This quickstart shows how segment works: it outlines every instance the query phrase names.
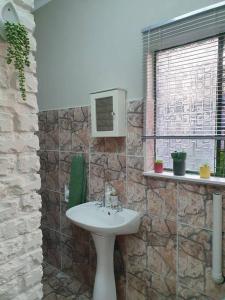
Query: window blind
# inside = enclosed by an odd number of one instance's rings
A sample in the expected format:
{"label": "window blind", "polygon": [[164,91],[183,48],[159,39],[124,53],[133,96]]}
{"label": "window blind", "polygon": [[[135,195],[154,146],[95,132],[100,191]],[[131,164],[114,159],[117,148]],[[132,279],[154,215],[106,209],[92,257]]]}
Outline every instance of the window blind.
{"label": "window blind", "polygon": [[151,26],[143,30],[143,35],[144,49],[148,51],[154,51],[172,47],[196,41],[197,40],[202,39],[216,35],[220,33],[224,33],[225,21],[225,0],[216,4],[215,4],[188,14],[186,14],[163,23]]}
{"label": "window blind", "polygon": [[200,165],[207,162],[215,172],[221,175],[221,164],[218,160],[224,160],[225,120],[225,36],[225,1],[219,3],[161,24],[147,28],[143,31],[144,71],[144,88],[146,101],[145,118],[146,125],[144,139],[153,139],[156,159],[163,159],[167,168],[171,168],[172,162],[169,154],[173,151],[185,150],[188,154],[187,167],[190,171],[197,171]]}

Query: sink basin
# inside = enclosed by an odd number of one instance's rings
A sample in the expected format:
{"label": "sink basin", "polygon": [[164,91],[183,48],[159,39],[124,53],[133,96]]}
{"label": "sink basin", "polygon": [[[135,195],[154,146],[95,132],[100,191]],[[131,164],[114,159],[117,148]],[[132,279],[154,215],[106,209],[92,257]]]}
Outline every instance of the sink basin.
{"label": "sink basin", "polygon": [[103,207],[99,207],[96,202],[89,202],[74,207],[67,210],[66,215],[72,222],[81,227],[89,231],[102,235],[114,235],[129,234],[136,233],[138,230],[140,222],[140,213],[132,210],[123,208],[122,210],[118,212],[112,209]]}
{"label": "sink basin", "polygon": [[99,207],[98,202],[88,202],[71,208],[66,211],[66,216],[76,225],[91,232],[95,244],[97,255],[97,265],[93,296],[93,300],[117,300],[116,291],[113,256],[115,239],[116,234],[117,235],[137,233],[139,227],[141,218],[141,214],[135,211],[125,208],[119,211],[104,207]]}

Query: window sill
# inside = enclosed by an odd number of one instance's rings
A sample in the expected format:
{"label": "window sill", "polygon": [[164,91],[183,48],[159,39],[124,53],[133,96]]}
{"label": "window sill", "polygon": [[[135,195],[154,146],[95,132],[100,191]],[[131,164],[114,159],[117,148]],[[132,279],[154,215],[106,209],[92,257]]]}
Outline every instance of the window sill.
{"label": "window sill", "polygon": [[191,174],[186,174],[183,176],[177,176],[172,173],[174,172],[165,171],[162,173],[156,173],[153,171],[147,171],[149,172],[144,172],[144,176],[147,176],[157,178],[172,179],[170,180],[184,181],[197,183],[215,185],[225,185],[225,178],[211,176],[209,179],[200,178],[199,175]]}

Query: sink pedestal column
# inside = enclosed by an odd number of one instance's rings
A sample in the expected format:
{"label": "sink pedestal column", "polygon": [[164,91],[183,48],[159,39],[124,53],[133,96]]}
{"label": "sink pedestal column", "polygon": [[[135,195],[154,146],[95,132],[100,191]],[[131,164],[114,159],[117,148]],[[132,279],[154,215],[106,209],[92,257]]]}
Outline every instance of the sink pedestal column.
{"label": "sink pedestal column", "polygon": [[114,235],[110,236],[102,236],[92,233],[92,236],[95,244],[97,255],[97,267],[95,279],[93,298],[93,300],[117,300],[116,294],[116,290],[114,272],[114,264],[113,259],[114,249],[115,237]]}

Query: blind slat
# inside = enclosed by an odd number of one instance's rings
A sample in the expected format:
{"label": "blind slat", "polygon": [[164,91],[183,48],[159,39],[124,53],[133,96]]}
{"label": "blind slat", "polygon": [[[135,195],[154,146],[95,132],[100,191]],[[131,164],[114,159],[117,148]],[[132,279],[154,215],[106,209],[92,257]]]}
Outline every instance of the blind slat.
{"label": "blind slat", "polygon": [[[187,169],[197,171],[201,163],[208,163],[214,169],[218,169],[218,151],[224,151],[225,158],[225,1],[219,5],[215,5],[209,9],[204,9],[194,14],[189,14],[172,22],[168,22],[156,27],[151,27],[143,32],[143,60],[145,107],[145,121],[146,125],[143,137],[148,150],[148,142],[154,141],[156,158],[165,160],[165,167],[170,168],[172,164],[170,153],[176,150],[185,150],[187,154]],[[224,177],[225,175],[225,162],[224,164]],[[149,150],[152,151],[152,144]]]}

